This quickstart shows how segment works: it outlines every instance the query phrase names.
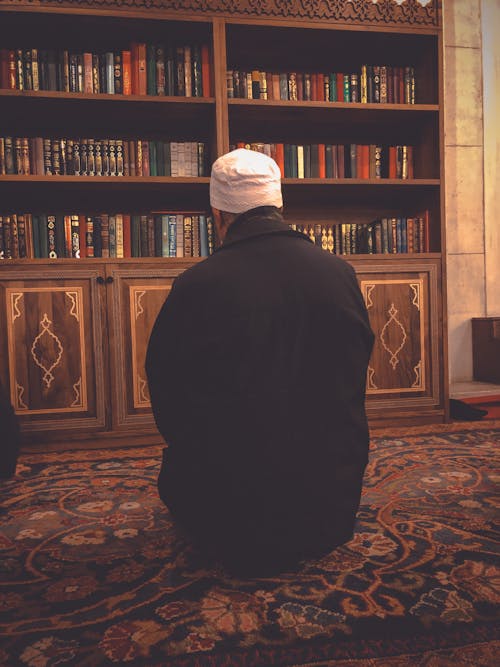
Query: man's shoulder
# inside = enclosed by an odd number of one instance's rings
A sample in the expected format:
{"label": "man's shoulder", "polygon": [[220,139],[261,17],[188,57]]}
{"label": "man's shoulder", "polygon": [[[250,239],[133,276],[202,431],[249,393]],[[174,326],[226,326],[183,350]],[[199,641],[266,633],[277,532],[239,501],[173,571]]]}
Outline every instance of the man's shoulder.
{"label": "man's shoulder", "polygon": [[218,272],[217,268],[220,262],[220,258],[218,252],[193,265],[181,273],[175,280],[176,289],[182,288],[183,289],[198,288],[203,285],[205,285],[215,279]]}

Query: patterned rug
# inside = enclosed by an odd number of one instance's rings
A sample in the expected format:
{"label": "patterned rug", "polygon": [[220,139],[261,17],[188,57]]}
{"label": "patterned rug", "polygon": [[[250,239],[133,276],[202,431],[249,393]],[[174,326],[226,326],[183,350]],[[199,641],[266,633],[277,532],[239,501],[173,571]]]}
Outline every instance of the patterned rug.
{"label": "patterned rug", "polygon": [[168,513],[157,497],[155,484],[161,451],[156,447],[24,455],[21,459],[16,478],[0,486],[0,664],[8,666],[86,665],[143,665],[149,667],[309,667],[391,667],[464,665],[479,667],[498,665],[500,582],[498,535],[495,531],[495,484],[500,478],[498,459],[500,422],[408,430],[406,435],[375,433],[356,534],[352,541],[321,560],[305,562],[299,572],[289,572],[275,578],[239,580],[228,577],[222,570],[205,570],[198,554],[175,536]]}

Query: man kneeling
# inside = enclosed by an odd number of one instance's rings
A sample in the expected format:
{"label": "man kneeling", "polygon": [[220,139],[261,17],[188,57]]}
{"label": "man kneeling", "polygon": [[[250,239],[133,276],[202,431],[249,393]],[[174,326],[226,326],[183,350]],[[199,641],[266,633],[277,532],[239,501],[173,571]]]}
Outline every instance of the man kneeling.
{"label": "man kneeling", "polygon": [[185,271],[175,281],[151,332],[146,365],[153,411],[158,428],[167,443],[159,480],[159,493],[175,520],[199,545],[237,573],[263,575],[292,567],[304,558],[321,556],[352,537],[368,455],[369,437],[365,411],[365,376],[374,338],[353,268],[341,259],[315,246],[307,236],[292,230],[283,222],[280,171],[273,159],[256,152],[239,149],[220,157],[212,167],[210,197],[216,228],[222,244],[212,256]]}

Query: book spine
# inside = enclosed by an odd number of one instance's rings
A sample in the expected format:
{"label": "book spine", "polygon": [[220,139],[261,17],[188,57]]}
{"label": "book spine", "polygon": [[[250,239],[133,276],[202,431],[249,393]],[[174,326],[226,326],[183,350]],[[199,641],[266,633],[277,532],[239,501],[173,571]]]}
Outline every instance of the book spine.
{"label": "book spine", "polygon": [[128,96],[132,94],[132,69],[131,50],[126,50],[122,52],[122,94],[123,94]]}
{"label": "book spine", "polygon": [[108,215],[108,223],[109,243],[108,250],[110,258],[117,258],[116,233],[116,217],[113,215]]}
{"label": "book spine", "polygon": [[176,257],[184,257],[184,217],[181,213],[176,216]]}
{"label": "book spine", "polygon": [[184,255],[186,257],[193,257],[193,243],[192,220],[192,216],[188,215],[183,215],[183,233]]}
{"label": "book spine", "polygon": [[86,220],[85,231],[85,235],[86,257],[94,257],[94,242],[93,238],[94,234],[93,225],[93,218],[87,215]]}
{"label": "book spine", "polygon": [[192,97],[192,68],[191,47],[187,45],[184,48],[184,71],[185,83],[184,87],[185,91],[185,97]]}
{"label": "book spine", "polygon": [[80,250],[80,220],[78,215],[70,215],[71,245],[71,256],[75,258],[80,258],[81,255]]}
{"label": "book spine", "polygon": [[192,257],[200,257],[201,252],[200,243],[200,215],[196,214],[192,216]]}
{"label": "book spine", "polygon": [[208,45],[202,45],[201,50],[201,61],[202,83],[202,97],[211,97],[211,84],[210,61],[210,56],[209,49]]}
{"label": "book spine", "polygon": [[177,216],[173,214],[168,214],[168,257],[176,257],[177,253],[176,251],[177,239]]}
{"label": "book spine", "polygon": [[205,214],[199,214],[199,226],[200,248],[200,257],[207,257],[209,253],[208,238],[207,219]]}
{"label": "book spine", "polygon": [[113,55],[113,66],[114,88],[114,94],[123,94],[123,79],[122,60],[122,56],[120,52],[115,52]]}

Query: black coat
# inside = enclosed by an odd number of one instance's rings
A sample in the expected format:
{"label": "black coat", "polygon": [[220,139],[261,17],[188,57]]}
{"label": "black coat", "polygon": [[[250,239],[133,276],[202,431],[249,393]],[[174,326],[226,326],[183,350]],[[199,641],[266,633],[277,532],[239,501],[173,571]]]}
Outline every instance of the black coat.
{"label": "black coat", "polygon": [[159,314],[150,337],[146,365],[153,410],[158,428],[169,445],[159,480],[160,495],[175,516],[195,536],[230,561],[281,565],[308,555],[323,553],[351,538],[368,454],[369,438],[364,406],[366,370],[374,339],[353,268],[339,258],[319,249],[305,236],[289,229],[276,209],[264,206],[239,216],[229,230],[225,242],[214,255],[179,275]]}

